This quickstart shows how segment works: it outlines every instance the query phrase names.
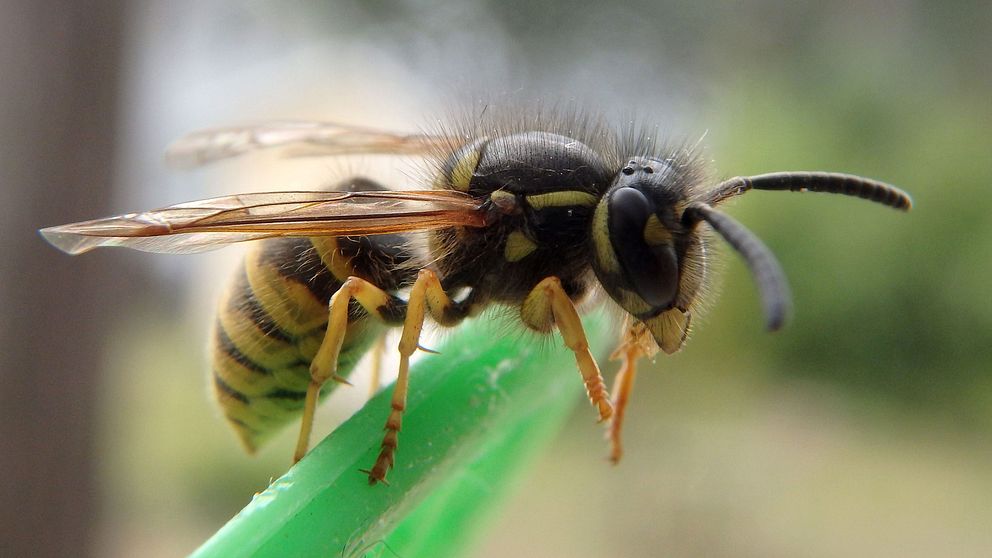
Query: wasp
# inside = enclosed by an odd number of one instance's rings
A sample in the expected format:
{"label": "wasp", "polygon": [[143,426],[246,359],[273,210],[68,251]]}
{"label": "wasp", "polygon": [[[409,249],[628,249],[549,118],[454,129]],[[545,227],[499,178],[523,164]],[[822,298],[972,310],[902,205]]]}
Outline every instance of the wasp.
{"label": "wasp", "polygon": [[[394,191],[364,177],[349,178],[330,190],[250,193],[179,204],[155,210],[47,228],[40,231],[55,247],[74,255],[101,246],[121,246],[152,252],[193,253],[240,241],[256,241],[221,301],[212,341],[212,382],[220,406],[247,449],[251,452],[282,426],[300,416],[301,426],[294,457],[297,462],[307,451],[315,409],[321,397],[346,380],[356,362],[389,327],[400,328],[398,374],[378,458],[366,474],[371,485],[383,481],[394,464],[407,394],[409,359],[418,349],[426,318],[448,328],[495,305],[509,308],[526,328],[543,334],[557,331],[574,356],[589,399],[600,421],[609,421],[610,459],[621,458],[621,425],[639,359],[681,350],[712,279],[711,245],[718,236],[743,258],[757,285],[768,330],[780,329],[790,312],[791,298],[784,272],[766,244],[720,208],[724,202],[753,190],[833,193],[859,197],[905,211],[912,207],[910,196],[892,185],[862,177],[828,172],[780,172],[712,181],[699,151],[688,145],[666,145],[647,134],[616,131],[592,120],[575,117],[533,118],[516,115],[450,131],[406,134],[335,123],[287,122],[203,131],[186,137],[170,148],[170,159],[180,166],[196,166],[261,149],[284,149],[307,155],[389,154],[423,157],[422,190]],[[579,308],[600,298],[619,311],[620,343],[613,356],[622,362],[610,396],[579,319]]]}

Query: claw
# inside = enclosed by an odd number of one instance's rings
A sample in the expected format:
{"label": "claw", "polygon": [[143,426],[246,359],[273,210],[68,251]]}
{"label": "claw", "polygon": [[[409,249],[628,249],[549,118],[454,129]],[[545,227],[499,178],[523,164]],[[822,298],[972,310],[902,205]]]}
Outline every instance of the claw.
{"label": "claw", "polygon": [[337,383],[343,384],[349,386],[353,386],[353,384],[343,377],[336,374],[329,377],[329,379]]}
{"label": "claw", "polygon": [[440,352],[429,348],[423,347],[424,346],[418,344],[417,349],[424,352],[437,355],[441,354]]}

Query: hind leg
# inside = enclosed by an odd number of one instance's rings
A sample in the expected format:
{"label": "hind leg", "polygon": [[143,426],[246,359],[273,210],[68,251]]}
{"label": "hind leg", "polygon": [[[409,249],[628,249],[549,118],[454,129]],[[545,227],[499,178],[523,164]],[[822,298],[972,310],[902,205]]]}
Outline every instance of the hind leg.
{"label": "hind leg", "polygon": [[366,280],[356,277],[349,277],[334,294],[330,299],[328,323],[324,338],[310,366],[310,380],[306,395],[300,433],[294,455],[294,463],[300,461],[307,451],[316,407],[321,389],[328,380],[345,381],[337,375],[338,362],[348,326],[349,316],[349,307],[352,300],[356,301],[371,315],[387,322],[386,313],[392,314],[402,310],[398,307],[401,301]]}
{"label": "hind leg", "polygon": [[419,342],[427,312],[439,323],[446,326],[451,326],[461,321],[467,314],[467,309],[454,302],[445,292],[434,272],[427,270],[421,270],[411,290],[407,303],[404,323],[399,346],[400,359],[399,374],[393,389],[390,414],[387,419],[379,456],[371,469],[366,471],[370,484],[385,483],[387,474],[394,465],[399,433],[402,426],[402,419],[406,406],[409,381],[409,359],[417,349],[421,349]]}

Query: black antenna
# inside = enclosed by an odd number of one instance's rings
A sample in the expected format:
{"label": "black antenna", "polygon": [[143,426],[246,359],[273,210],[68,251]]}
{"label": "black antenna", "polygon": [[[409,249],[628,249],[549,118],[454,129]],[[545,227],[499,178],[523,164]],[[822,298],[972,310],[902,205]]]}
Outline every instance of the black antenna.
{"label": "black antenna", "polygon": [[761,190],[834,193],[858,197],[906,211],[912,208],[912,201],[909,195],[898,188],[882,182],[858,176],[839,173],[815,172],[778,172],[746,177],[735,177],[722,182],[707,194],[704,201],[710,205],[715,205],[727,199],[744,193],[752,189]]}
{"label": "black antenna", "polygon": [[695,202],[686,207],[682,218],[683,224],[691,228],[701,220],[705,221],[718,233],[743,257],[753,276],[758,287],[766,320],[767,329],[771,331],[779,330],[785,322],[791,310],[791,296],[786,277],[779,263],[768,247],[754,234],[730,216],[703,203]]}

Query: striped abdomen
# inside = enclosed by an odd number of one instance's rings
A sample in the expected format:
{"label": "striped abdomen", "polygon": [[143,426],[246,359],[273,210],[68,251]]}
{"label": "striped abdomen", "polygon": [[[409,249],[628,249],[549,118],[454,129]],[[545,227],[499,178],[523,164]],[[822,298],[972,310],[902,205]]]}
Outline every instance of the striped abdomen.
{"label": "striped abdomen", "polygon": [[[310,377],[309,368],[324,335],[328,319],[328,301],[349,275],[361,276],[388,291],[393,291],[411,282],[416,271],[402,271],[410,257],[401,237],[393,234],[373,237],[307,238],[279,238],[262,241],[252,248],[221,301],[212,344],[212,369],[214,389],[218,402],[248,451],[254,451],[281,427],[301,414]],[[359,305],[352,303],[349,314],[349,323],[338,365],[338,375],[347,376],[361,357],[387,326],[380,319],[370,317]],[[328,381],[322,397],[339,385]]]}

